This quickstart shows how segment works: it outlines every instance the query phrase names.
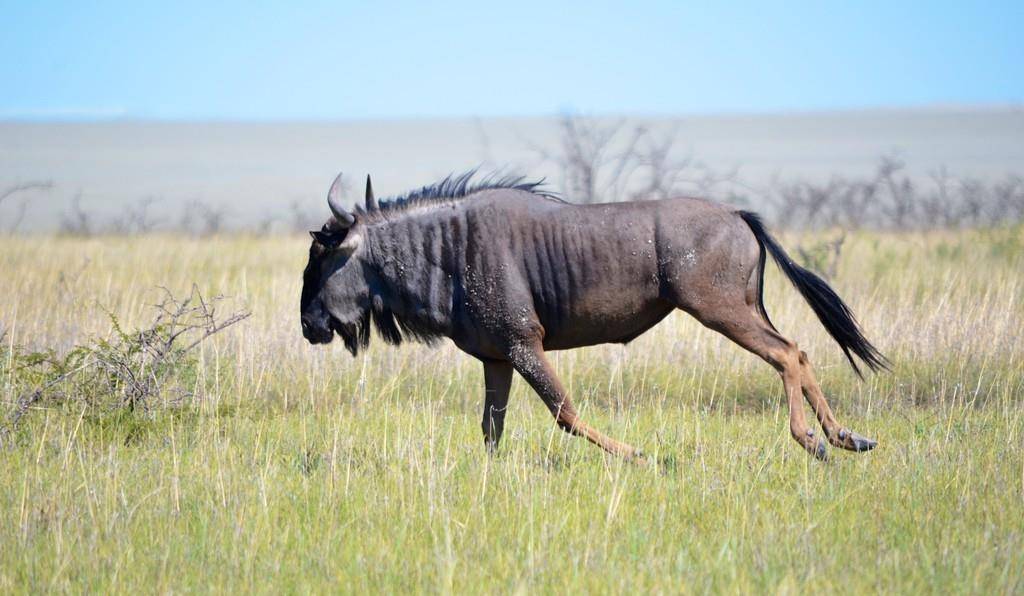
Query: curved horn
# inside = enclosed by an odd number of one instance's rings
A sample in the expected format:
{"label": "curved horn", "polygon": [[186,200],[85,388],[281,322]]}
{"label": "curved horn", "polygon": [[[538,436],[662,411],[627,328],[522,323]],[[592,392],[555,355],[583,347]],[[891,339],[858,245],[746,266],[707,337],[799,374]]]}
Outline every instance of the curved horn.
{"label": "curved horn", "polygon": [[374,195],[371,182],[370,175],[367,174],[365,196],[365,203],[367,211],[372,211],[379,210],[379,205]]}
{"label": "curved horn", "polygon": [[328,194],[328,204],[339,225],[344,228],[348,228],[354,223],[355,219],[353,215],[345,210],[341,203],[342,185],[342,175],[340,172],[332,184]]}

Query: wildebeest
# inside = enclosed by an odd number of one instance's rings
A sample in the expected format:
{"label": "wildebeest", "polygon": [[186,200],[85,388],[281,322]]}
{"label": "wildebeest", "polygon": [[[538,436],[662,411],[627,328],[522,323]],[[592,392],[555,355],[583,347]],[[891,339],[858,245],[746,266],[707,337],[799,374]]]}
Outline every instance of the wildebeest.
{"label": "wildebeest", "polygon": [[628,343],[678,308],[770,363],[781,375],[789,407],[791,436],[809,452],[822,460],[828,456],[825,443],[807,424],[800,399],[803,393],[832,445],[852,451],[870,450],[877,444],[839,425],[818,385],[806,354],[774,328],[761,301],[766,255],[770,254],[808,303],[859,374],[855,357],[874,370],[887,367],[887,361],[862,333],[849,308],[822,279],[792,261],[755,214],[705,200],[688,198],[641,202],[573,205],[519,177],[492,178],[473,184],[471,172],[378,204],[367,177],[365,206],[348,211],[340,204],[341,174],[327,193],[333,216],[313,237],[301,295],[301,321],[304,337],[313,344],[330,342],[336,333],[354,355],[369,343],[371,322],[384,342],[397,345],[404,337],[428,342],[446,337],[483,363],[485,384],[483,431],[487,448],[495,450],[501,437],[513,371],[518,372],[536,391],[564,431],[583,436],[609,452],[633,459],[642,454],[631,446],[607,437],[581,420],[544,352],[605,343]]}

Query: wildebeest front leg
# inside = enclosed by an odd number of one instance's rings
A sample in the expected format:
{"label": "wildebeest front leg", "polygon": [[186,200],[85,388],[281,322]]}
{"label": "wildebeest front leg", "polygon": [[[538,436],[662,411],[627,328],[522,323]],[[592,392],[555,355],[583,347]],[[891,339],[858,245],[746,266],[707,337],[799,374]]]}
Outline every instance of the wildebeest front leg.
{"label": "wildebeest front leg", "polygon": [[484,361],[485,399],[482,426],[486,446],[489,453],[495,453],[502,435],[513,371],[512,363],[500,361]]}
{"label": "wildebeest front leg", "polygon": [[586,424],[581,419],[557,377],[550,363],[539,345],[522,345],[513,347],[509,355],[512,365],[537,393],[551,412],[560,428],[576,436],[582,436],[610,453],[630,459],[642,457],[641,453],[630,445],[614,440]]}

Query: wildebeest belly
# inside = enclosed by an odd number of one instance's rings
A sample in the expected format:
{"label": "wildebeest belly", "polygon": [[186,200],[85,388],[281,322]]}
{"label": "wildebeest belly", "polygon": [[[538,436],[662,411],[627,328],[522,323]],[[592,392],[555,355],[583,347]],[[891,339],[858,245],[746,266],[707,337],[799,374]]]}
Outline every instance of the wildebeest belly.
{"label": "wildebeest belly", "polygon": [[661,321],[675,308],[672,304],[653,295],[639,296],[635,293],[603,294],[601,300],[583,299],[558,313],[545,313],[543,307],[539,313],[540,322],[544,329],[544,349],[567,349],[604,343],[628,343]]}
{"label": "wildebeest belly", "polygon": [[643,309],[619,316],[584,314],[555,322],[542,323],[545,331],[543,345],[546,350],[559,350],[608,343],[627,343],[647,331],[671,313],[674,307],[659,300],[653,302]]}

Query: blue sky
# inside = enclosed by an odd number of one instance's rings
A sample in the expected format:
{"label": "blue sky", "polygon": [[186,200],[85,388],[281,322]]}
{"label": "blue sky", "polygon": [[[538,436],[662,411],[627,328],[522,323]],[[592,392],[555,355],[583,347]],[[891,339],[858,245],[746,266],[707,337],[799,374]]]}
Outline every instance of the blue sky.
{"label": "blue sky", "polygon": [[591,113],[661,114],[794,111],[949,104],[1024,103],[1024,2],[773,2],[569,2],[288,2],[61,2],[0,0],[0,118],[57,119],[150,118],[177,119],[344,119],[551,114],[565,109]]}

